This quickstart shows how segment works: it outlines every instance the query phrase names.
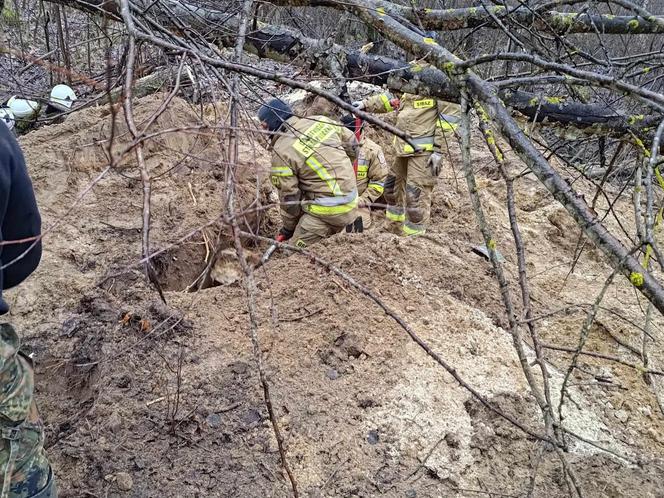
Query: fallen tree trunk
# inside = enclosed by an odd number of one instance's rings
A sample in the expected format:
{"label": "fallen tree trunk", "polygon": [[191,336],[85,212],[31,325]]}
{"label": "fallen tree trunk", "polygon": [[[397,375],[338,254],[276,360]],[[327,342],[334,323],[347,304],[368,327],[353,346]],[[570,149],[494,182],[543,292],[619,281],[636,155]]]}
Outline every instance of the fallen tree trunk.
{"label": "fallen tree trunk", "polygon": [[[444,72],[437,68],[407,63],[381,55],[370,55],[332,43],[328,40],[310,38],[291,28],[261,24],[247,35],[244,49],[260,57],[285,62],[291,62],[336,78],[345,77],[387,87],[393,90],[433,96],[452,102],[459,102],[459,90]],[[632,116],[618,113],[604,106],[584,104],[576,102],[562,102],[558,99],[518,90],[504,89],[499,95],[506,105],[532,120],[557,123],[584,129],[589,133],[598,133],[620,135],[630,132],[643,137],[645,130],[654,126],[663,118],[657,114],[636,119]],[[220,41],[226,46],[234,47],[237,19],[233,14],[197,6],[179,0],[162,0],[159,4],[142,0],[135,5],[141,10],[148,12],[167,28],[179,30],[173,19]],[[117,5],[103,0],[47,0],[51,2],[94,13],[103,12],[119,21]],[[275,0],[275,4],[319,5],[324,2],[328,7],[336,4],[331,0],[306,2],[302,0],[289,1]]]}
{"label": "fallen tree trunk", "polygon": [[[617,34],[653,34],[664,33],[664,16],[619,16],[608,14],[594,14],[540,10],[530,6],[509,7],[497,5],[450,9],[415,8],[380,0],[368,0],[368,4],[378,13],[385,13],[398,20],[402,18],[425,29],[434,30],[450,31],[471,28],[500,28],[494,18],[501,21],[524,25],[536,31],[559,34],[584,33]],[[278,5],[301,6],[322,6],[335,8],[336,0],[278,0],[270,2]]]}
{"label": "fallen tree trunk", "polygon": [[523,24],[534,30],[558,34],[583,33],[622,34],[653,34],[664,33],[664,17],[655,17],[648,19],[638,16],[618,16],[607,14],[594,15],[582,13],[547,11],[539,12],[527,6],[512,8],[498,6],[435,10],[429,9],[415,9],[401,6],[394,8],[399,14],[414,23],[421,23],[425,29],[444,30],[453,30],[484,27],[499,28],[492,17],[492,15],[502,21]]}

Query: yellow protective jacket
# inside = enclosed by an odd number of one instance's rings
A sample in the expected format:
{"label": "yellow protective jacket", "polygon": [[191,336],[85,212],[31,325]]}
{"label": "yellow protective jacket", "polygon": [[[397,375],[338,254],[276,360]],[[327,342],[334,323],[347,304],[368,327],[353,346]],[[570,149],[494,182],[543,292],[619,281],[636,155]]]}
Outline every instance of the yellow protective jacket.
{"label": "yellow protective jacket", "polygon": [[339,123],[321,115],[302,118],[294,116],[287,120],[272,140],[271,182],[279,191],[283,227],[290,231],[294,230],[303,211],[321,218],[349,213],[357,207],[358,194],[352,161],[357,157],[357,140],[352,132]]}
{"label": "yellow protective jacket", "polygon": [[[447,148],[447,145],[459,123],[460,109],[459,105],[423,96],[404,93],[400,100],[400,104],[396,126],[413,138],[410,140],[424,152],[440,151]],[[366,112],[381,113],[391,112],[395,110],[390,103],[391,97],[387,94],[379,94],[363,100]],[[419,154],[411,145],[396,136],[394,141],[395,151],[399,157]]]}
{"label": "yellow protective jacket", "polygon": [[375,202],[382,194],[384,190],[384,183],[388,173],[388,167],[386,163],[382,148],[370,139],[363,137],[360,142],[357,163],[357,186],[360,197],[360,204],[369,204]]}

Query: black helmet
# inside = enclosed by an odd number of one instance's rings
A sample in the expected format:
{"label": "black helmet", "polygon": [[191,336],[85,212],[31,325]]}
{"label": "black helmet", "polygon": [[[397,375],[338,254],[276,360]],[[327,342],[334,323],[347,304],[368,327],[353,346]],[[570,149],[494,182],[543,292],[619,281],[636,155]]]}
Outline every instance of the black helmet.
{"label": "black helmet", "polygon": [[281,127],[283,123],[293,116],[293,112],[290,106],[285,102],[280,99],[274,99],[260,107],[258,114],[259,121],[266,123],[269,131],[274,132],[278,131]]}
{"label": "black helmet", "polygon": [[359,119],[359,131],[357,128],[357,122],[358,118],[353,115],[348,114],[341,117],[341,121],[343,125],[354,133],[361,132],[364,123],[363,120]]}

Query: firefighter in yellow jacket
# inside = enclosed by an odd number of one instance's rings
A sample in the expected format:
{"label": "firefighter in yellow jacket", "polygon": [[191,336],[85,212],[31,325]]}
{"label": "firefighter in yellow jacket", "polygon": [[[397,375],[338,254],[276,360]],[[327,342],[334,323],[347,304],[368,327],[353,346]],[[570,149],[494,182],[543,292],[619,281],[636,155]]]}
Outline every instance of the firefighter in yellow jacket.
{"label": "firefighter in yellow jacket", "polygon": [[375,95],[364,100],[352,103],[358,109],[376,113],[384,113],[398,110],[396,126],[410,136],[412,145],[395,136],[394,145],[396,156],[391,165],[390,172],[384,184],[384,194],[387,205],[386,214],[389,230],[403,235],[415,235],[424,233],[430,216],[432,192],[442,167],[443,153],[447,154],[459,121],[459,105],[428,97],[405,93],[399,100],[386,94]]}
{"label": "firefighter in yellow jacket", "polygon": [[260,108],[258,116],[262,126],[272,133],[270,148],[272,152],[271,175],[272,182],[279,192],[283,225],[277,237],[279,241],[293,239],[295,246],[304,247],[340,231],[357,217],[358,192],[352,162],[356,156],[357,142],[353,134],[339,123],[325,116],[309,116],[302,118],[295,116],[288,104],[279,99],[274,99]]}
{"label": "firefighter in yellow jacket", "polygon": [[[383,194],[385,181],[388,174],[388,168],[382,148],[375,142],[363,135],[364,123],[363,121],[351,115],[347,115],[340,118],[343,124],[354,133],[359,142],[358,156],[355,164],[358,192],[359,196],[358,203],[358,209],[362,222],[362,230],[371,226],[371,205],[377,201]],[[347,228],[347,231],[356,231],[357,222],[354,227]]]}

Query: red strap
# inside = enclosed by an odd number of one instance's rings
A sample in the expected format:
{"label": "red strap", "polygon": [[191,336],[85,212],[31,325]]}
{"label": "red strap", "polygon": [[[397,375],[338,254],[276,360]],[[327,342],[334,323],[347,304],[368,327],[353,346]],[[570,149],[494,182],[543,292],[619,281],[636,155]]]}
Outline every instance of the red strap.
{"label": "red strap", "polygon": [[[356,116],[355,119],[355,136],[359,145],[359,143],[361,139],[361,130],[362,122],[361,118],[360,118]],[[358,159],[356,159],[353,164],[354,171],[356,176],[357,176],[358,166]]]}

